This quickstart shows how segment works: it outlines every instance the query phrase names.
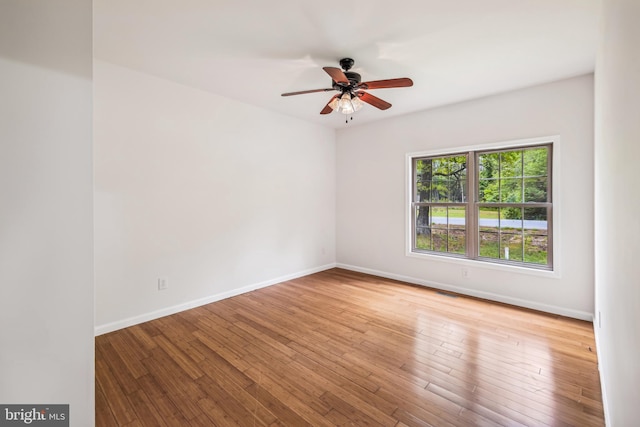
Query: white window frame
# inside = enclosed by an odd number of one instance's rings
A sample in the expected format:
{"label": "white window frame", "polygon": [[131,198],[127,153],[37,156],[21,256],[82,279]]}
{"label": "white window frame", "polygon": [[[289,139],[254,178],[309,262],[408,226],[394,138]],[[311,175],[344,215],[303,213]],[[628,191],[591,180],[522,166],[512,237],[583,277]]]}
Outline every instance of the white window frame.
{"label": "white window frame", "polygon": [[[407,153],[405,160],[406,179],[405,188],[405,256],[425,260],[455,264],[465,267],[476,267],[486,269],[506,271],[546,277],[561,278],[561,244],[560,221],[561,215],[559,191],[561,182],[559,168],[561,153],[561,144],[559,135],[548,136],[465,146],[457,146],[425,151]],[[413,173],[413,159],[420,157],[427,157],[444,156],[459,153],[523,148],[530,146],[552,144],[551,175],[551,192],[553,199],[552,217],[551,221],[552,227],[551,246],[549,252],[553,254],[552,270],[522,265],[505,264],[484,259],[474,259],[443,253],[437,253],[417,252],[413,250],[413,211],[412,207],[414,178]]]}

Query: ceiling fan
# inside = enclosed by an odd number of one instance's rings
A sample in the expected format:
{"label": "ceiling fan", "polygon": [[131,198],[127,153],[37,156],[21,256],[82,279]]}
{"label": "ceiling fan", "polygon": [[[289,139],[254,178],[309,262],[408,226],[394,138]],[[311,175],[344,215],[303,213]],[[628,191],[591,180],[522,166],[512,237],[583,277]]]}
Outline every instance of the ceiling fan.
{"label": "ceiling fan", "polygon": [[347,115],[359,110],[366,103],[385,111],[393,105],[364,91],[367,90],[387,88],[409,87],[413,85],[413,81],[409,78],[401,78],[381,80],[365,82],[361,82],[361,75],[355,72],[349,71],[353,66],[355,61],[350,58],[343,58],[339,62],[342,69],[334,67],[323,67],[323,69],[332,79],[332,88],[317,89],[285,93],[281,96],[288,96],[320,92],[326,92],[335,90],[340,92],[333,96],[320,112],[320,114],[329,114],[334,110]]}

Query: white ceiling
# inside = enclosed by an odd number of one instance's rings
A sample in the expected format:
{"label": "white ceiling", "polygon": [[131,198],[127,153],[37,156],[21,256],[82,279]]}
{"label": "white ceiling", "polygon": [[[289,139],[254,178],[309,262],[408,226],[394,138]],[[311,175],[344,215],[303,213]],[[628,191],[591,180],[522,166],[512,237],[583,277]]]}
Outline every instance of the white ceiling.
{"label": "white ceiling", "polygon": [[339,58],[350,57],[357,61],[352,71],[360,72],[364,81],[410,76],[414,83],[412,88],[380,89],[370,92],[394,105],[384,112],[367,105],[354,115],[353,125],[587,73],[594,70],[600,0],[353,0],[349,1],[265,0],[94,0],[94,54],[96,58],[231,98],[334,128],[345,127],[344,116],[337,113],[322,116],[318,113],[335,92],[280,97],[283,92],[331,87],[331,80],[321,67],[338,65]]}

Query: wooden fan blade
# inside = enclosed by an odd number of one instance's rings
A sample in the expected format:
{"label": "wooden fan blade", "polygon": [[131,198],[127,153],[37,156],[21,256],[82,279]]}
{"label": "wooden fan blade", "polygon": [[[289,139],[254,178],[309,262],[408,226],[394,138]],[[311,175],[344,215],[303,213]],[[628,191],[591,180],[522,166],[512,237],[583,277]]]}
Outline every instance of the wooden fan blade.
{"label": "wooden fan blade", "polygon": [[408,87],[413,86],[413,81],[409,78],[398,78],[396,79],[390,79],[374,81],[366,82],[361,83],[358,87],[362,89],[374,89],[387,88]]}
{"label": "wooden fan blade", "polygon": [[326,105],[321,111],[320,114],[328,114],[332,112],[333,110],[329,105],[331,102],[339,96],[339,94],[337,94],[332,97]]}
{"label": "wooden fan blade", "polygon": [[386,110],[393,105],[379,98],[365,92],[356,92],[357,95],[362,101],[382,110]]}
{"label": "wooden fan blade", "polygon": [[337,83],[341,83],[347,85],[351,84],[350,83],[348,79],[342,70],[338,68],[334,67],[323,67],[324,71],[331,76],[332,80],[336,82]]}
{"label": "wooden fan blade", "polygon": [[326,88],[324,89],[318,89],[301,91],[285,93],[281,94],[281,96],[288,96],[304,94],[311,93],[321,92],[325,92],[335,90],[332,88]]}

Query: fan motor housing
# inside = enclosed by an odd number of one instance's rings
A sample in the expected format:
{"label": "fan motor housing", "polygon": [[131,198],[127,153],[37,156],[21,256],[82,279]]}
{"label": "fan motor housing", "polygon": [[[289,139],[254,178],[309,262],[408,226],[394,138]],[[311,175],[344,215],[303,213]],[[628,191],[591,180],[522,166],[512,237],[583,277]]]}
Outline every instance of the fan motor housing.
{"label": "fan motor housing", "polygon": [[351,90],[361,83],[361,75],[354,72],[346,71],[344,73],[347,78],[349,82],[348,86],[343,83],[338,83],[334,81],[332,86],[336,90],[342,92],[345,90]]}
{"label": "fan motor housing", "polygon": [[356,85],[360,83],[361,81],[361,75],[357,73],[348,71],[344,73],[347,78],[351,84],[352,85]]}

